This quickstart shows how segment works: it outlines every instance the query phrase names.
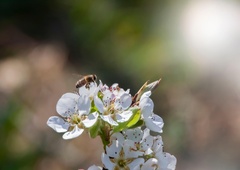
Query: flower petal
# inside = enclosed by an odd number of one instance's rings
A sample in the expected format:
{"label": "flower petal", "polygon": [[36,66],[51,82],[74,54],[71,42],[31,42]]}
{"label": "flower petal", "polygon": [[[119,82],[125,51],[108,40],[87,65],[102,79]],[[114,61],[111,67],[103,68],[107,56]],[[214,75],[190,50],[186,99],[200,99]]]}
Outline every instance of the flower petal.
{"label": "flower petal", "polygon": [[148,97],[146,96],[148,95],[144,95],[145,93],[142,95],[146,97],[141,97],[139,105],[141,109],[143,117],[147,117],[151,115],[153,111],[154,105],[153,101]]}
{"label": "flower petal", "polygon": [[73,130],[65,133],[63,136],[63,139],[70,139],[75,138],[79,136],[83,133],[84,129],[81,129],[76,126],[75,126]]}
{"label": "flower petal", "polygon": [[47,125],[53,129],[57,132],[59,133],[64,132],[66,132],[68,130],[69,126],[70,125],[61,118],[57,116],[52,116],[48,119],[47,124]]}
{"label": "flower petal", "polygon": [[116,114],[116,121],[121,123],[124,122],[128,121],[131,117],[133,114],[131,111],[125,111],[119,114]]}
{"label": "flower petal", "polygon": [[155,136],[154,138],[154,142],[152,148],[154,152],[162,152],[163,150],[163,144],[162,137],[158,135],[159,136]]}
{"label": "flower petal", "polygon": [[66,93],[64,94],[63,94],[61,98],[71,98],[76,100],[76,102],[79,96],[78,94],[74,93]]}
{"label": "flower petal", "polygon": [[144,139],[143,140],[141,143],[141,149],[143,149],[145,151],[152,147],[153,143],[153,138],[154,140],[153,136],[148,136]]}
{"label": "flower petal", "polygon": [[142,139],[143,139],[150,135],[150,130],[147,128],[146,127],[143,131],[143,135]]}
{"label": "flower petal", "polygon": [[[154,170],[158,169],[158,160],[155,158],[151,158],[149,159],[145,162],[141,168],[141,170]],[[162,168],[160,165],[161,169],[162,170]],[[164,168],[163,170],[165,170]]]}
{"label": "flower petal", "polygon": [[76,107],[77,101],[76,101],[79,96],[75,94],[71,93],[67,93],[63,95],[58,101],[56,107],[57,112],[61,115],[61,116],[66,117],[70,115],[76,111]]}
{"label": "flower petal", "polygon": [[160,152],[156,154],[156,158],[157,158],[159,162],[159,167],[160,165],[161,169],[166,170],[175,170],[177,161],[176,157],[168,153],[162,152]]}
{"label": "flower petal", "polygon": [[121,155],[119,155],[122,148],[122,145],[118,142],[120,141],[114,140],[113,140],[111,145],[108,147],[107,145],[106,150],[106,152],[109,157],[117,158]]}
{"label": "flower petal", "polygon": [[147,98],[145,97],[149,98],[151,95],[151,91],[147,91],[143,93],[140,99],[141,101],[141,98]]}
{"label": "flower petal", "polygon": [[144,119],[146,126],[151,130],[155,132],[162,133],[162,129],[164,124],[162,118],[159,116],[155,114],[151,116],[152,117],[146,118]]}
{"label": "flower petal", "polygon": [[124,156],[125,159],[132,158],[138,158],[138,157],[143,155],[144,153],[138,150],[138,149],[135,144],[136,144],[134,141],[130,140],[126,139],[128,140],[125,140],[123,144]]}
{"label": "flower petal", "polygon": [[125,133],[126,138],[133,141],[138,143],[139,142],[142,140],[143,135],[143,131],[139,128],[134,128],[136,129],[128,129]]}
{"label": "flower petal", "polygon": [[144,159],[142,158],[138,158],[134,160],[129,164],[128,165],[129,169],[131,170],[135,170],[140,169],[140,164],[141,166],[144,162]]}
{"label": "flower petal", "polygon": [[102,170],[102,168],[98,166],[94,165],[91,166],[87,169],[90,170]]}
{"label": "flower petal", "polygon": [[96,112],[89,114],[87,118],[81,122],[85,125],[84,126],[88,128],[94,125],[96,122],[98,118],[98,113]]}
{"label": "flower petal", "polygon": [[102,99],[104,106],[108,106],[112,103],[111,102],[114,98],[114,94],[109,90],[105,90],[103,93],[103,98]]}
{"label": "flower petal", "polygon": [[84,114],[88,114],[90,110],[91,102],[89,98],[90,97],[84,96],[80,96],[78,102],[78,110],[80,115]]}
{"label": "flower petal", "polygon": [[115,109],[118,110],[126,110],[131,105],[132,101],[131,95],[127,93],[123,93],[120,97],[121,98],[117,98],[114,104]]}
{"label": "flower petal", "polygon": [[111,170],[113,170],[115,166],[115,164],[111,162],[111,161],[108,155],[107,155],[103,153],[102,152],[102,157],[101,157],[103,165],[104,165],[106,169]]}
{"label": "flower petal", "polygon": [[117,140],[120,144],[121,145],[122,145],[125,139],[123,135],[124,134],[117,132],[119,133],[113,133],[110,138],[110,141],[115,140]]}
{"label": "flower petal", "polygon": [[117,126],[119,124],[117,122],[112,119],[111,115],[100,115],[101,118],[105,121],[114,126]]}
{"label": "flower petal", "polygon": [[94,99],[94,103],[97,108],[101,114],[102,113],[104,112],[104,107],[103,103],[99,97],[97,96],[95,96]]}
{"label": "flower petal", "polygon": [[88,88],[85,86],[80,87],[79,90],[79,95],[82,96],[87,96],[89,98],[93,98],[93,95],[94,97],[97,93],[99,89],[96,82],[92,82],[89,84],[89,88]]}

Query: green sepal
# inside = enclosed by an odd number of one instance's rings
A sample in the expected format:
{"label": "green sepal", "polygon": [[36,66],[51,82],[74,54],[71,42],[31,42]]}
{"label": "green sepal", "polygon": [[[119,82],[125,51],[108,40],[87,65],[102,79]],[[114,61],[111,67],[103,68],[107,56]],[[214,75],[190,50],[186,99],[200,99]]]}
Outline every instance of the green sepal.
{"label": "green sepal", "polygon": [[108,124],[102,120],[100,120],[100,124],[101,124],[99,131],[99,135],[102,141],[103,145],[104,151],[106,151],[106,147],[110,142],[110,128],[109,124]]}
{"label": "green sepal", "polygon": [[102,141],[104,149],[105,151],[106,146],[110,143],[110,139],[108,135],[105,133],[103,133],[105,132],[101,130],[99,134],[100,137]]}
{"label": "green sepal", "polygon": [[91,113],[98,111],[97,107],[94,105],[95,106],[91,106],[90,110],[90,114]]}
{"label": "green sepal", "polygon": [[103,98],[103,93],[99,91],[97,95],[102,101]]}

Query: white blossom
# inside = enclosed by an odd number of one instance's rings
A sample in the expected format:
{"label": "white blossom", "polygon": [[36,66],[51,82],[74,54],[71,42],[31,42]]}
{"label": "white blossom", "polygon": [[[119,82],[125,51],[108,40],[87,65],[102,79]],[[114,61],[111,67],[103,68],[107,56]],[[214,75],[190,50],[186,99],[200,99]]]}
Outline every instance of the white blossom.
{"label": "white blossom", "polygon": [[132,115],[132,111],[128,110],[127,110],[130,106],[132,101],[131,98],[131,94],[130,96],[129,91],[125,91],[117,86],[115,83],[114,85],[109,88],[105,85],[106,86],[102,85],[100,89],[102,93],[102,98],[101,100],[99,96],[95,95],[94,100],[95,105],[100,113],[100,117],[111,125],[116,126],[120,123],[128,121],[129,119]]}
{"label": "white blossom", "polygon": [[106,155],[104,152],[102,155],[102,161],[106,169],[107,168],[109,170],[113,170],[117,169],[122,170],[129,170],[140,169],[140,165],[144,163],[144,159],[143,158],[139,158],[136,156],[134,157],[125,152],[126,149],[123,149],[123,147],[117,140],[113,140],[111,145],[110,146],[106,148]]}
{"label": "white blossom", "polygon": [[[90,166],[87,170],[103,170],[101,169],[116,170],[175,170],[177,161],[176,157],[168,153],[163,151],[163,143],[161,135],[151,135],[150,131],[161,133],[164,124],[162,118],[153,112],[154,108],[154,103],[150,97],[151,95],[151,91],[159,84],[159,80],[150,84],[145,83],[139,91],[133,98],[130,94],[130,90],[124,90],[116,83],[109,87],[100,81],[99,85],[95,82],[91,82],[88,87],[84,86],[79,88],[78,94],[70,93],[65,94],[57,101],[56,110],[59,116],[52,116],[48,119],[47,124],[49,126],[58,133],[63,133],[63,139],[71,139],[80,136],[85,130],[88,131],[91,137],[100,136],[103,142],[104,148],[101,159],[104,167],[100,167],[95,165]],[[144,130],[142,125],[146,125]],[[137,96],[137,100],[133,99]]]}
{"label": "white blossom", "polygon": [[169,154],[170,153],[163,152],[163,144],[162,137],[158,135],[159,136],[154,136],[153,144],[151,148],[151,151],[149,152],[149,156],[153,156],[152,157],[151,161],[146,161],[143,165],[142,167],[149,166],[151,164],[152,167],[156,167],[156,170],[175,170],[177,160],[176,159],[173,155]]}
{"label": "white blossom", "polygon": [[96,120],[97,122],[98,113],[96,112],[90,114],[90,108],[91,104],[90,99],[86,96],[80,96],[76,94],[72,93],[66,93],[61,97],[57,103],[56,109],[59,114],[62,117],[54,116],[50,117],[47,122],[48,126],[49,126],[57,132],[60,133],[66,132],[62,135],[64,139],[70,139],[75,138],[79,136],[83,133],[85,127],[88,128],[95,124]]}
{"label": "white blossom", "polygon": [[150,99],[151,91],[144,92],[140,99],[139,104],[139,106],[141,109],[142,116],[146,126],[151,130],[155,132],[162,133],[162,129],[164,124],[162,118],[159,116],[153,113],[154,104],[152,100]]}
{"label": "white blossom", "polygon": [[168,153],[164,152],[159,152],[156,154],[156,158],[158,161],[158,163],[160,166],[158,170],[175,170],[177,161],[176,157]]}

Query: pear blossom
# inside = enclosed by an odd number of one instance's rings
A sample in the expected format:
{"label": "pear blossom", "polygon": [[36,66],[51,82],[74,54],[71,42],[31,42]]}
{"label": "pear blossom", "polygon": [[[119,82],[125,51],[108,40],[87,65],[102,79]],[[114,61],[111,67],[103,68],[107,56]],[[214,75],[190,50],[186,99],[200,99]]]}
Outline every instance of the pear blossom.
{"label": "pear blossom", "polygon": [[[163,151],[163,146],[162,137],[158,135],[159,136],[152,136],[148,127],[141,131],[141,128],[136,128],[134,129],[128,129],[120,133],[116,133],[111,136],[111,144],[106,149],[106,153],[103,153],[102,158],[103,163],[107,169],[120,169],[122,168],[132,170],[144,170],[148,169],[153,170],[175,170],[176,164],[176,158],[172,155]],[[137,165],[133,164],[133,167],[131,163],[136,161],[138,163]]]}
{"label": "pear blossom", "polygon": [[147,127],[151,130],[155,132],[162,133],[162,129],[164,124],[162,118],[159,116],[153,113],[153,109],[154,105],[153,101],[150,99],[151,91],[144,92],[140,99],[139,104],[140,109],[141,107],[142,116],[144,120],[146,127]]}
{"label": "pear blossom", "polygon": [[133,97],[131,95],[129,89],[125,90],[119,87],[119,86],[116,82],[110,87],[100,81],[98,85],[94,80],[89,85],[80,87],[77,94],[73,93],[67,93],[61,96],[56,105],[56,110],[59,116],[51,116],[46,123],[55,131],[59,133],[63,133],[63,139],[71,139],[79,136],[86,130],[92,138],[100,136],[102,140],[104,151],[101,157],[103,167],[93,165],[88,168],[88,170],[144,170],[175,170],[177,161],[176,157],[168,153],[163,151],[163,143],[161,135],[151,135],[150,131],[161,133],[164,124],[162,118],[153,112],[154,104],[151,98],[151,91],[157,87],[160,81],[159,80],[149,84],[146,82]]}
{"label": "pear blossom", "polygon": [[141,170],[175,170],[176,166],[176,158],[172,155],[171,154],[162,152],[160,155],[162,155],[158,158],[151,158],[146,161],[146,162],[141,165]]}
{"label": "pear blossom", "polygon": [[66,132],[63,135],[63,139],[70,139],[75,138],[79,136],[83,133],[84,129],[84,128],[88,128],[94,125],[97,120],[98,114],[97,112],[91,113],[90,115],[90,108],[91,104],[90,99],[86,96],[80,96],[76,94],[72,93],[66,93],[61,97],[57,103],[56,109],[59,114],[61,117],[56,116],[52,116],[48,119],[47,124],[49,126],[57,132],[60,133]]}
{"label": "pear blossom", "polygon": [[109,170],[113,170],[117,169],[122,170],[130,170],[139,169],[141,164],[145,163],[143,158],[134,157],[125,152],[122,145],[116,140],[113,140],[111,145],[110,146],[106,148],[106,155],[104,152],[102,155],[102,161],[106,169],[107,168]]}
{"label": "pear blossom", "polygon": [[119,88],[117,84],[115,84],[109,88],[105,85],[100,88],[101,91],[103,96],[101,100],[100,97],[96,95],[94,98],[94,102],[99,112],[101,113],[100,116],[103,120],[109,123],[110,125],[117,126],[118,124],[119,123],[127,121],[132,115],[133,114],[131,110],[127,110],[130,106],[132,101],[131,98],[131,94],[130,96],[129,91],[124,91],[123,89]]}
{"label": "pear blossom", "polygon": [[129,129],[125,131],[124,135],[126,138],[126,139],[123,144],[124,146],[128,146],[124,148],[131,148],[125,152],[129,152],[129,154],[134,155],[142,156],[148,153],[148,149],[150,149],[153,143],[153,138],[150,134],[149,131],[150,133],[149,129],[145,129],[143,132],[140,128],[137,128],[133,129]]}
{"label": "pear blossom", "polygon": [[121,133],[116,133],[111,136],[111,141],[113,140],[117,140],[123,147],[124,151],[130,155],[134,157],[142,156],[148,154],[150,149],[151,151],[150,153],[153,153],[152,152],[151,148],[153,144],[154,140],[153,136],[150,135],[150,130],[148,129],[141,130],[141,128],[136,128],[134,129],[128,129],[124,131]]}
{"label": "pear blossom", "polygon": [[142,170],[146,170],[144,168],[150,167],[154,167],[155,169],[153,170],[175,170],[177,160],[176,159],[174,156],[166,152],[163,152],[163,144],[162,137],[158,135],[159,136],[154,136],[153,143],[151,147],[151,149],[149,149],[148,156],[151,157],[151,158],[144,163],[141,168]]}
{"label": "pear blossom", "polygon": [[164,152],[160,152],[156,154],[156,159],[158,160],[160,167],[158,170],[175,170],[177,161],[176,157],[168,153]]}

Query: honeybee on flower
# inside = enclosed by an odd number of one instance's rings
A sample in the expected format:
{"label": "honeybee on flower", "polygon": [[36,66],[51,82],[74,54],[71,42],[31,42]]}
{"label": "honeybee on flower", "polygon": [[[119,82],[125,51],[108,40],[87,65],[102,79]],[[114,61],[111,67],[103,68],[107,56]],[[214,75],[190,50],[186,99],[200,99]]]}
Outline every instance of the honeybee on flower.
{"label": "honeybee on flower", "polygon": [[[59,116],[51,116],[46,124],[58,133],[63,133],[63,139],[71,139],[79,137],[85,130],[93,138],[100,136],[103,144],[104,152],[102,155],[102,160],[103,166],[98,166],[94,165],[88,168],[92,170],[106,169],[111,170],[118,169],[141,170],[149,169],[156,170],[174,170],[176,165],[176,158],[171,154],[163,152],[163,144],[161,136],[159,134],[163,132],[164,121],[161,117],[153,112],[154,108],[154,103],[150,97],[153,90],[159,85],[160,79],[151,83],[146,82],[133,97],[131,94],[129,89],[125,90],[116,83],[110,86],[103,84],[100,79],[98,84],[96,81],[97,77],[96,75],[88,75],[77,81],[76,86],[78,89],[78,93],[66,93],[57,101],[56,109]],[[158,136],[152,136],[149,131],[157,132]]]}

